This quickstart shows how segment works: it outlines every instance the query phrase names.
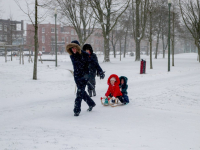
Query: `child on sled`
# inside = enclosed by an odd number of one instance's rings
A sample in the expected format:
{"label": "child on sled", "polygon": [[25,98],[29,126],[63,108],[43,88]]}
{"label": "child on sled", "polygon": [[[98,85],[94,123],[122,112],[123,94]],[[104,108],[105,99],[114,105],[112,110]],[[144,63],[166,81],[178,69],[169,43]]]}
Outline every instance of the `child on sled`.
{"label": "child on sled", "polygon": [[129,99],[127,95],[128,93],[127,94],[128,85],[127,84],[128,78],[124,76],[121,76],[120,78],[119,76],[120,82],[119,86],[122,94],[123,100],[124,98],[124,103],[128,104],[129,103]]}
{"label": "child on sled", "polygon": [[120,82],[119,78],[116,74],[112,74],[112,76],[111,74],[107,81],[107,83],[109,86],[107,91],[105,95],[106,96],[105,99],[104,105],[108,105],[108,99],[108,97],[111,97],[111,99],[110,98],[109,100],[113,100],[111,101],[114,102],[117,97],[119,99],[121,103],[125,103],[124,102],[121,91],[120,90],[119,86]]}

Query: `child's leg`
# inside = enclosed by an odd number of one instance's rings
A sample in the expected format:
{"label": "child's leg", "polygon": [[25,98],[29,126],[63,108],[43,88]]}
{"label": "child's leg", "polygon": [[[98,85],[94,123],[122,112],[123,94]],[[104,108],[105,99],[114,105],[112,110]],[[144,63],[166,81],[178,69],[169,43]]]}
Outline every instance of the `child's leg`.
{"label": "child's leg", "polygon": [[123,94],[124,101],[127,103],[129,103],[129,99],[127,95],[128,94]]}

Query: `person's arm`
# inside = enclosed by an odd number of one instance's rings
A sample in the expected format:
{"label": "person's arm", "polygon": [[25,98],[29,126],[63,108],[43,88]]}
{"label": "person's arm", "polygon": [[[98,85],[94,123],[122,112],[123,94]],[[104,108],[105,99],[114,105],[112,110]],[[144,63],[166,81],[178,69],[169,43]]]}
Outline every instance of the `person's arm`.
{"label": "person's arm", "polygon": [[94,64],[96,68],[98,73],[96,73],[100,75],[100,79],[102,79],[106,76],[105,75],[103,71],[98,62],[98,60],[96,56],[97,55],[93,55],[96,57],[90,59],[90,63]]}
{"label": "person's arm", "polygon": [[108,89],[105,95],[107,98],[110,94],[110,87],[108,87]]}

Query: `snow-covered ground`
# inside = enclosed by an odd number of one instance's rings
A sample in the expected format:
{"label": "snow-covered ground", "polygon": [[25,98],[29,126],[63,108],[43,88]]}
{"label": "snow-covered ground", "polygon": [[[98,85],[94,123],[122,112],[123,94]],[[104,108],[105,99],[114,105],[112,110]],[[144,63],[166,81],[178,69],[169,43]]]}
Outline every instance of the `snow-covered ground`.
{"label": "snow-covered ground", "polygon": [[[171,71],[167,72],[167,58],[163,60],[160,54],[158,59],[153,59],[153,69],[149,69],[149,58],[143,54],[141,57],[147,60],[147,67],[146,74],[139,74],[140,66],[140,62],[135,62],[133,57],[128,56],[120,62],[119,57],[114,59],[112,54],[110,63],[103,63],[103,56],[98,57],[101,66],[106,72],[106,76],[104,80],[97,79],[97,87],[96,85],[97,96],[93,98],[97,105],[91,113],[86,111],[88,107],[84,101],[82,103],[82,110],[79,117],[74,117],[73,114],[75,84],[72,76],[67,69],[73,69],[68,55],[62,56],[58,55],[58,63],[59,67],[55,68],[55,62],[38,62],[38,80],[32,80],[33,68],[33,63],[28,63],[28,59],[26,56],[24,65],[20,65],[18,57],[14,57],[13,61],[4,62],[4,57],[0,57],[0,150],[104,150],[200,150],[200,63],[196,62],[197,54],[177,54],[175,57],[175,67],[171,67]],[[113,108],[101,106],[100,97],[104,95],[107,89],[107,78],[114,73],[120,76],[123,75],[128,77],[128,83],[129,87],[128,92],[130,100],[130,104]],[[43,54],[42,58],[50,58],[54,59],[54,56],[44,56]]]}

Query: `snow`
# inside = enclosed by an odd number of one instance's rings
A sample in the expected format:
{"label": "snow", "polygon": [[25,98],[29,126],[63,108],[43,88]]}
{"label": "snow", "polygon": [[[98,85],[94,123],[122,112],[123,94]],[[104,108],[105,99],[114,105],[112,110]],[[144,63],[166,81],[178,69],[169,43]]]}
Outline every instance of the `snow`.
{"label": "snow", "polygon": [[[82,110],[79,117],[74,117],[73,114],[75,84],[72,75],[67,69],[72,69],[72,65],[68,55],[58,55],[58,63],[59,67],[55,68],[55,62],[38,62],[38,80],[32,80],[33,68],[33,63],[28,63],[28,57],[25,57],[25,64],[20,66],[18,57],[14,57],[12,61],[5,62],[5,58],[0,56],[0,96],[0,150],[65,150],[69,149],[74,150],[134,150],[200,150],[200,83],[200,64],[196,61],[197,55],[193,53],[191,54],[179,54],[175,55],[175,66],[171,68],[170,72],[167,71],[167,58],[163,59],[160,54],[157,60],[153,58],[153,69],[149,69],[149,57],[144,55],[140,56],[147,61],[146,74],[139,74],[140,66],[140,62],[135,62],[133,57],[128,56],[120,62],[118,56],[114,59],[112,55],[110,63],[103,63],[103,55],[97,55],[101,66],[106,72],[106,76],[104,80],[96,79],[97,83],[96,90],[98,95],[92,99],[97,103],[92,112],[86,112],[88,107],[84,101],[82,103]],[[112,107],[101,106],[100,97],[104,95],[107,89],[107,78],[114,73],[120,76],[123,75],[128,77],[128,93],[130,100],[130,104],[124,106]],[[43,55],[42,58],[54,59],[56,56],[47,56]]]}

